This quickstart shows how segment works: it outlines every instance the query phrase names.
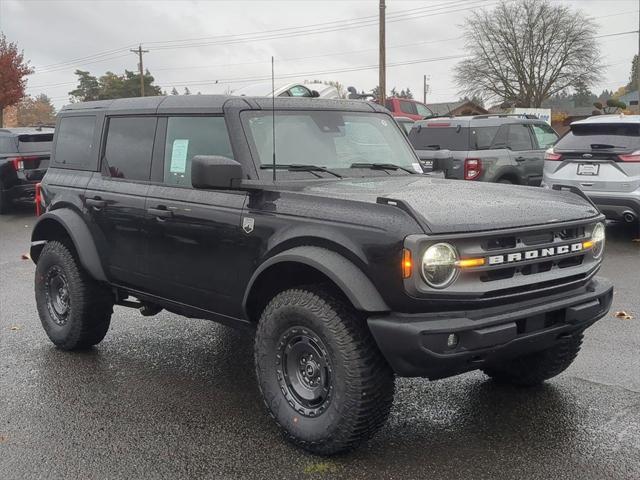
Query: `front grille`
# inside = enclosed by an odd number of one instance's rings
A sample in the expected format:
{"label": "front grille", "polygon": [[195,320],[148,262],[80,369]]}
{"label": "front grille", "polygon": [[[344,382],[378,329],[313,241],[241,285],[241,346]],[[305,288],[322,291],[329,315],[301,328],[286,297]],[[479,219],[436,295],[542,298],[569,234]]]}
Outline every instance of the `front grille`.
{"label": "front grille", "polygon": [[455,282],[445,289],[439,291],[431,288],[422,281],[419,275],[407,280],[405,285],[412,294],[440,298],[495,299],[512,296],[534,296],[541,292],[553,292],[568,288],[573,288],[591,278],[599,268],[600,260],[595,260],[589,249],[584,249],[583,243],[591,239],[591,232],[599,219],[586,221],[577,221],[547,226],[478,233],[434,236],[425,241],[421,236],[409,237],[405,242],[415,253],[416,259],[420,257],[428,246],[436,242],[447,242],[455,247],[461,259],[485,259],[484,265],[461,269]]}
{"label": "front grille", "polygon": [[[475,269],[475,275],[480,282],[487,283],[503,281],[519,277],[534,277],[565,269],[582,265],[586,258],[584,250],[575,251],[571,250],[563,254],[557,251],[563,248],[573,248],[588,240],[587,225],[549,228],[536,231],[527,231],[512,233],[508,235],[494,235],[476,240],[470,239],[461,239],[457,245],[462,258],[471,258],[482,257],[488,260],[484,266]],[[494,259],[496,264],[490,264]],[[465,272],[467,275],[474,272]]]}

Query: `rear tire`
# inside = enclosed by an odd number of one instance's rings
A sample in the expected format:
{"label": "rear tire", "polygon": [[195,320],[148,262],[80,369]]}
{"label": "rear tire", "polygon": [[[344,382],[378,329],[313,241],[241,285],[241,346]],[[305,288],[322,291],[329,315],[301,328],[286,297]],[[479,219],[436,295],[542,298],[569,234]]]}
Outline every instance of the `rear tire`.
{"label": "rear tire", "polygon": [[91,278],[82,268],[68,246],[58,241],[49,241],[44,247],[38,259],[35,278],[35,294],[37,307],[42,325],[50,340],[58,347],[65,350],[84,349],[99,343],[108,331],[114,303],[111,292]]}
{"label": "rear tire", "polygon": [[497,183],[506,184],[514,184],[514,182],[507,178],[500,178]]}
{"label": "rear tire", "polygon": [[351,450],[374,435],[385,422],[392,406],[394,391],[394,374],[378,349],[364,319],[360,318],[350,305],[326,289],[314,286],[283,291],[274,297],[262,313],[255,339],[255,365],[258,382],[266,407],[288,440],[311,453],[329,455]]}
{"label": "rear tire", "polygon": [[584,334],[581,332],[561,339],[558,344],[546,350],[516,358],[498,365],[484,368],[483,372],[497,382],[522,386],[532,386],[540,384],[546,380],[556,376],[568,368],[577,356],[580,350]]}

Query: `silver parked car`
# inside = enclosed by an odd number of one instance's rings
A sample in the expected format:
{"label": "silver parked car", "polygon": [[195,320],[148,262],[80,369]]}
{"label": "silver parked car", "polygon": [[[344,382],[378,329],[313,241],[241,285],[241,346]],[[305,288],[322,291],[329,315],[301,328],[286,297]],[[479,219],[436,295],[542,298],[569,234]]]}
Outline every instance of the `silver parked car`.
{"label": "silver parked car", "polygon": [[424,170],[444,173],[445,178],[537,186],[541,184],[545,151],[556,142],[558,136],[551,126],[536,117],[523,115],[490,114],[486,115],[451,117],[436,117],[415,122],[409,133],[409,139],[420,159]]}
{"label": "silver parked car", "polygon": [[580,188],[600,209],[608,218],[632,223],[637,222],[640,217],[640,115],[598,115],[570,124],[570,130],[545,155],[543,186],[552,187],[556,185],[566,185]]}

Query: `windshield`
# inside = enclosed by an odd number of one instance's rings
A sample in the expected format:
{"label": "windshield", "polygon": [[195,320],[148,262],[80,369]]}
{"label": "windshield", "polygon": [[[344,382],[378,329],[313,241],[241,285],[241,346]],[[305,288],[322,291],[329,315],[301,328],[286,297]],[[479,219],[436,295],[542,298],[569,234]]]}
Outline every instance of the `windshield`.
{"label": "windshield", "polygon": [[584,150],[589,151],[593,149],[604,149],[608,148],[617,150],[632,151],[640,149],[640,130],[638,124],[601,124],[579,125],[571,125],[571,130],[563,137],[559,140],[555,147],[556,150]]}
{"label": "windshield", "polygon": [[[414,170],[419,169],[417,158],[393,119],[381,114],[376,114],[329,111],[296,111],[292,112],[276,112],[275,118],[276,152],[276,164],[281,165],[310,165],[334,169],[349,169],[355,164],[390,164]],[[263,112],[249,111],[243,113],[243,119],[256,152],[261,166],[269,167],[273,162],[272,112]]]}

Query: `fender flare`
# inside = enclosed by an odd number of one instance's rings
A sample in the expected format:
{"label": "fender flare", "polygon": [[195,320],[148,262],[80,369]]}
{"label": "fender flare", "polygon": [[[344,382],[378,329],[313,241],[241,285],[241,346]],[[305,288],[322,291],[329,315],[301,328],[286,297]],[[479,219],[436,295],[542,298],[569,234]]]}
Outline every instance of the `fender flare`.
{"label": "fender flare", "polygon": [[269,258],[256,269],[251,278],[245,291],[243,302],[243,310],[247,312],[247,303],[253,287],[260,275],[274,265],[285,262],[300,263],[316,269],[330,279],[349,299],[356,309],[369,312],[378,312],[391,311],[371,281],[360,268],[338,253],[321,247],[311,246],[299,246],[279,253]]}
{"label": "fender flare", "polygon": [[46,234],[49,225],[54,222],[63,228],[72,241],[81,264],[95,280],[108,282],[92,235],[86,223],[79,214],[69,209],[58,209],[46,213],[40,217],[35,225],[32,233],[30,253],[32,260],[36,263],[43,245],[49,240]]}

